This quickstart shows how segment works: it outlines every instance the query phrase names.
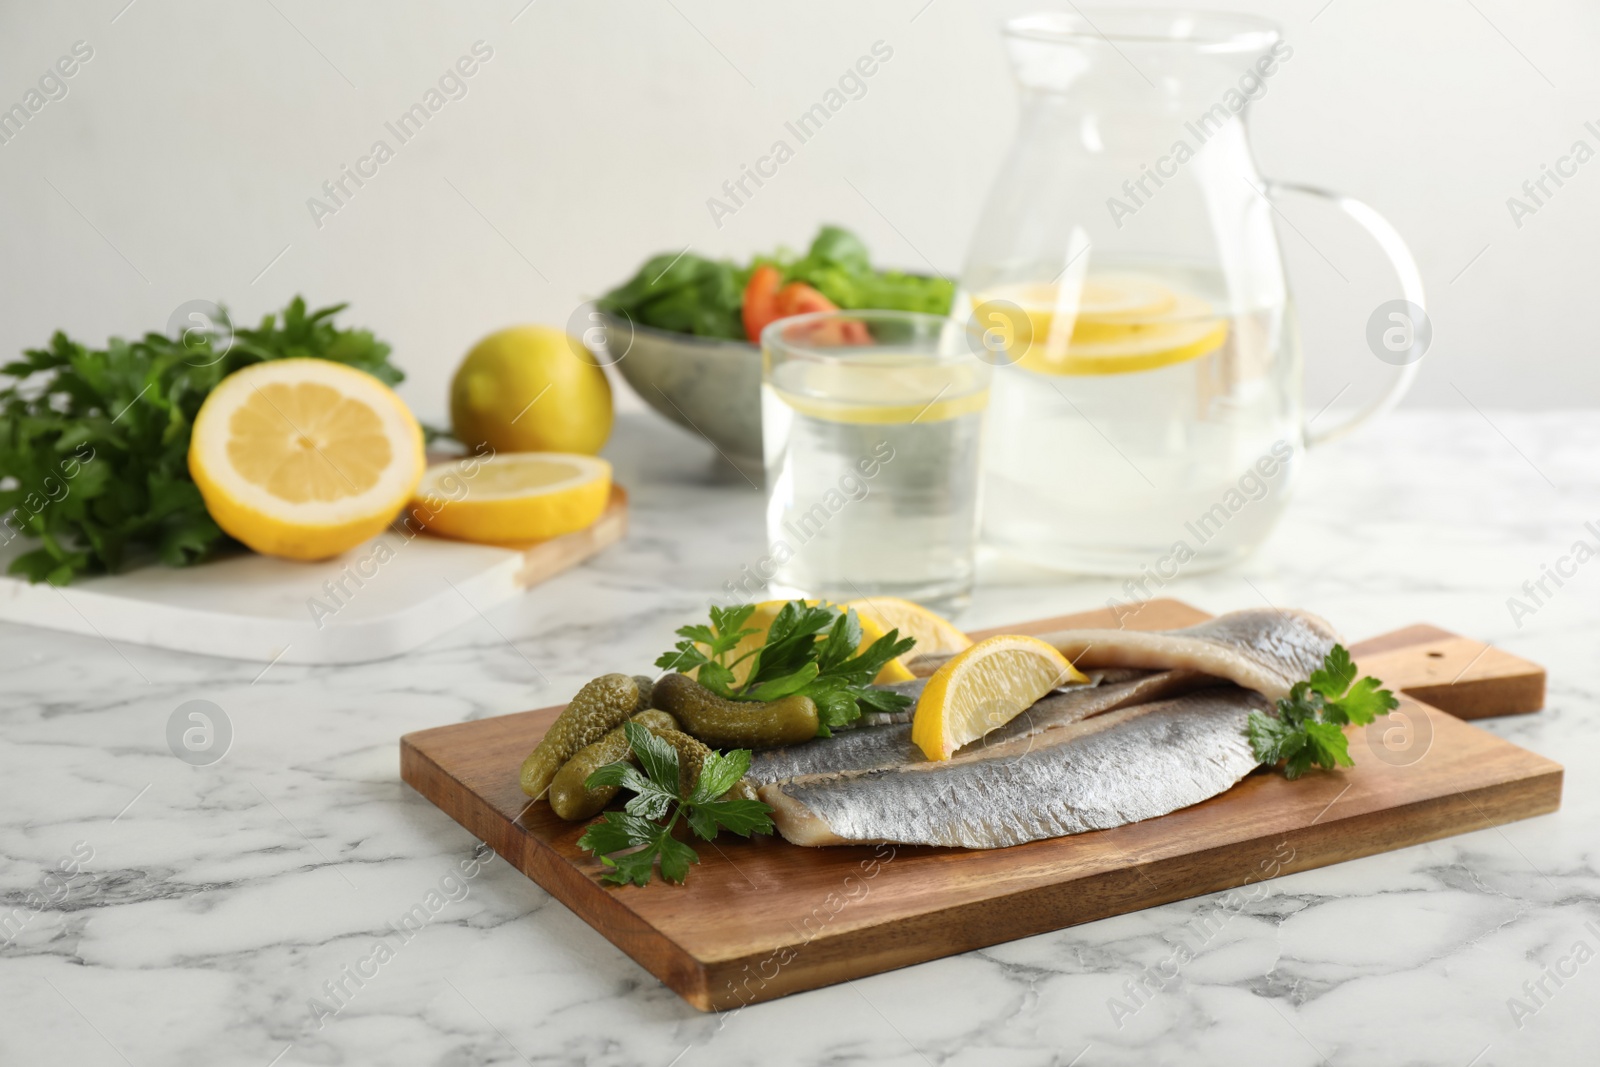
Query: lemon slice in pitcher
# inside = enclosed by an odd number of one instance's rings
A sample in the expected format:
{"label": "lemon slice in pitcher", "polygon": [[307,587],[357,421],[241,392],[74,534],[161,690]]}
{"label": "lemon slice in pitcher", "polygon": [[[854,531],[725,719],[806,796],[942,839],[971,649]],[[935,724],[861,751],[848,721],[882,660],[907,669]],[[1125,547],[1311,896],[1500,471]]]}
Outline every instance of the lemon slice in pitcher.
{"label": "lemon slice in pitcher", "polygon": [[[1139,372],[1184,362],[1213,352],[1227,340],[1227,320],[1213,316],[1211,306],[1198,298],[1173,291],[1157,281],[1137,275],[1105,275],[1088,278],[1074,301],[1061,299],[1060,287],[1050,282],[999,287],[974,300],[981,317],[984,308],[1003,301],[1021,308],[1031,328],[1031,338],[1017,345],[1021,353],[1015,362],[1029,371],[1059,375],[1100,375]],[[1073,312],[1071,337],[1060,351],[1051,350],[1051,334],[1058,312]]]}

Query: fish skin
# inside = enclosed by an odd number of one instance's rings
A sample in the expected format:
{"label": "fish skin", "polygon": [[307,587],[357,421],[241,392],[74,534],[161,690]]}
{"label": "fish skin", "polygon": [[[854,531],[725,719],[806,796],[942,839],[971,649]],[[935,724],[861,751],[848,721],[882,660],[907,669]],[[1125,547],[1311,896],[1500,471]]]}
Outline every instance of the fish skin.
{"label": "fish skin", "polygon": [[1233,687],[1202,690],[1173,699],[1135,705],[944,760],[841,773],[810,775],[761,786],[759,797],[771,807],[778,831],[793,844],[816,846],[884,842],[976,848],[995,848],[1142,821],[1193,805],[1227,790],[1258,766],[1244,732],[1249,712],[1271,706],[1260,694]]}
{"label": "fish skin", "polygon": [[[1141,672],[1119,670],[1091,673],[1091,684],[1082,684],[1049,693],[1020,715],[969,747],[990,747],[1138,703],[1160,699],[1205,686],[1221,684],[1218,680],[1189,671]],[[830,738],[819,738],[796,745],[754,752],[747,778],[763,784],[811,774],[861,770],[927,761],[912,739],[909,715],[905,720],[842,730]]]}
{"label": "fish skin", "polygon": [[[899,711],[893,712],[864,711],[857,719],[831,728],[836,732],[843,730],[900,723],[909,723],[913,720],[915,704],[930,677],[918,677],[909,681],[872,686],[872,688],[901,694],[911,699],[911,705]],[[1084,672],[1093,685],[1131,680],[1152,673],[1147,671],[1123,669],[1091,670]]]}
{"label": "fish skin", "polygon": [[1252,609],[1228,613],[1191,627],[1165,631],[1101,630],[1067,630],[1038,635],[1079,667],[1136,667],[1161,670],[1178,669],[1193,670],[1223,678],[1275,700],[1287,696],[1291,687],[1321,667],[1325,656],[1340,638],[1327,621],[1307,612]]}

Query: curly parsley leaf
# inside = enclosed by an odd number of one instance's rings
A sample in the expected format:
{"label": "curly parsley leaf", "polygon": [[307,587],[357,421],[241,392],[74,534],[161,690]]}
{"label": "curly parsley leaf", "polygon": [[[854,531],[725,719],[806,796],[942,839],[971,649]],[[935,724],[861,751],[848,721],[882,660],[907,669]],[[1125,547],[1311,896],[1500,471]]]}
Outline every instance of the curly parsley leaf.
{"label": "curly parsley leaf", "polygon": [[725,697],[730,696],[734,677],[729,657],[744,638],[760,631],[745,626],[754,610],[754,604],[734,608],[711,607],[709,625],[686,625],[675,631],[680,639],[672,651],[662,654],[654,663],[659,668],[687,673],[697,670],[696,679],[707,688]]}
{"label": "curly parsley leaf", "polygon": [[[830,736],[832,729],[858,719],[863,711],[894,712],[909,706],[910,697],[871,686],[883,666],[908,652],[916,642],[892,629],[863,650],[861,622],[853,610],[842,611],[831,604],[787,601],[776,614],[760,646],[727,663],[727,655],[745,636],[761,632],[745,626],[754,608],[711,609],[711,625],[687,626],[676,631],[683,640],[656,660],[656,666],[685,673],[695,671],[699,683],[728,700],[769,701],[797,694],[810,698],[818,706],[819,736]],[[748,660],[749,668],[743,681],[735,684],[733,667]]]}
{"label": "curly parsley leaf", "polygon": [[1357,679],[1357,669],[1345,647],[1336,644],[1326,655],[1322,666],[1292,687],[1288,696],[1278,700],[1274,716],[1252,711],[1248,718],[1246,732],[1256,759],[1271,767],[1283,762],[1286,778],[1296,779],[1314,766],[1329,769],[1353,766],[1343,725],[1365,725],[1398,707],[1398,699],[1376,679],[1369,676]]}
{"label": "curly parsley leaf", "polygon": [[1398,701],[1389,690],[1380,688],[1381,684],[1376,678],[1366,677],[1354,683],[1344,696],[1330,703],[1323,716],[1334,722],[1346,722],[1357,725],[1367,725],[1377,717],[1387,714],[1398,706]]}
{"label": "curly parsley leaf", "polygon": [[772,829],[770,814],[772,809],[760,801],[743,799],[704,802],[688,809],[687,819],[697,835],[706,840],[711,840],[721,828],[747,838],[753,832],[770,833]]}
{"label": "curly parsley leaf", "polygon": [[722,799],[749,769],[751,754],[748,750],[709,754],[692,789],[681,782],[677,751],[640,724],[624,723],[625,734],[639,767],[623,762],[609,764],[594,771],[585,782],[590,789],[613,784],[634,791],[623,811],[608,812],[586,829],[577,844],[599,857],[608,870],[601,877],[606,883],[645,886],[658,867],[664,880],[682,884],[690,866],[699,860],[692,846],[672,836],[680,817],[700,839],[710,841],[723,829],[743,836],[771,832],[770,807],[756,800]]}
{"label": "curly parsley leaf", "polygon": [[1357,669],[1347,650],[1341,645],[1336,644],[1325,657],[1322,667],[1312,672],[1307,681],[1308,688],[1331,700],[1339,698],[1357,678]]}

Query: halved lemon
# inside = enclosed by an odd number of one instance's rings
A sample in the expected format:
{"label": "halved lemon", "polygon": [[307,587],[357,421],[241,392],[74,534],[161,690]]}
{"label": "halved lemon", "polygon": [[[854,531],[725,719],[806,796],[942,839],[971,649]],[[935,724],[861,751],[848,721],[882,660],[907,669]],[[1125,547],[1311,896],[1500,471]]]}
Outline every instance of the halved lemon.
{"label": "halved lemon", "polygon": [[[734,685],[742,684],[747,677],[754,661],[753,657],[740,661],[746,654],[763,645],[772,624],[787,601],[773,600],[758,603],[744,627],[757,631],[743,638],[726,658],[726,662],[733,664]],[[886,627],[876,618],[870,619],[857,611],[862,633],[857,651],[864,650],[894,627],[892,623]],[[885,664],[873,681],[877,684],[887,684],[912,680],[916,676],[897,658]],[[900,637],[907,636],[906,631],[901,629]],[[807,601],[814,606],[818,601]],[[697,674],[697,669],[690,676]]]}
{"label": "halved lemon", "polygon": [[843,606],[855,609],[864,626],[870,619],[882,633],[896,628],[902,637],[909,636],[915,638],[916,644],[904,659],[915,660],[923,657],[948,655],[960,652],[972,646],[973,642],[967,635],[941,616],[916,603],[897,597],[880,596],[852,600]]}
{"label": "halved lemon", "polygon": [[948,760],[956,750],[1010,721],[1057,686],[1088,681],[1056,648],[1034,637],[1019,635],[999,635],[979,642],[952,658],[930,678],[915,707],[911,738],[929,760]]}
{"label": "halved lemon", "polygon": [[589,527],[601,516],[611,495],[611,466],[607,461],[583,453],[525,452],[477,456],[436,464],[427,470],[413,498],[410,511],[413,519],[429,531],[456,539],[493,544],[508,544],[546,540]]}
{"label": "halved lemon", "polygon": [[342,364],[311,357],[257,363],[229,375],[208,395],[195,418],[188,457],[189,470],[212,517],[223,530],[259,553],[313,561],[334,556],[378,534],[399,514],[421,477],[424,465],[422,434],[418,423],[397,395],[375,377]]}

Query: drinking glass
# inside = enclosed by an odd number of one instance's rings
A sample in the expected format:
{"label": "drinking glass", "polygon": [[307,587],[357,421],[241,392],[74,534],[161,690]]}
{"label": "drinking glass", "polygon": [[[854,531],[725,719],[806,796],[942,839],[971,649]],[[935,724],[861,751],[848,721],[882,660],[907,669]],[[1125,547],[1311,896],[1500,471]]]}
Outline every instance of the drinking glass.
{"label": "drinking glass", "polygon": [[971,594],[978,527],[980,451],[994,344],[965,323],[923,313],[863,310],[822,312],[780,320],[763,330],[762,410],[769,552],[756,569],[777,595],[842,600],[878,595],[899,596],[947,613],[964,606]]}

